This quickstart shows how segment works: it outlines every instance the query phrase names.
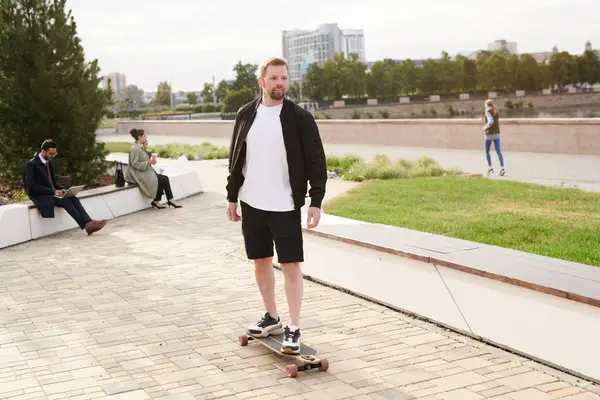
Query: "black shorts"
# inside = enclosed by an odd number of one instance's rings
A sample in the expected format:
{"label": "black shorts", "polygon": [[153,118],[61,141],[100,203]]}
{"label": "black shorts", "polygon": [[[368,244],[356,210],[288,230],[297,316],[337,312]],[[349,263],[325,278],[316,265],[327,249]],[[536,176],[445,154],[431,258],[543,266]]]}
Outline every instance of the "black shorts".
{"label": "black shorts", "polygon": [[242,229],[247,256],[251,260],[273,257],[273,243],[275,243],[279,263],[299,263],[304,261],[303,254],[303,240],[301,224],[301,213],[300,209],[286,212],[265,211],[254,208],[241,201],[242,223]]}

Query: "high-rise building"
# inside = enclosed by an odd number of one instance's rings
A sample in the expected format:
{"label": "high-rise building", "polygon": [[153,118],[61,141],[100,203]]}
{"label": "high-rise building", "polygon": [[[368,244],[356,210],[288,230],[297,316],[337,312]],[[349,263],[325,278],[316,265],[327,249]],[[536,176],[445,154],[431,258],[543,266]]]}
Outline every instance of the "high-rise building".
{"label": "high-rise building", "polygon": [[365,62],[364,35],[363,30],[354,29],[342,31],[336,23],[330,24],[322,24],[315,31],[304,30],[282,31],[282,38],[283,56],[288,61],[289,77],[291,82],[300,81],[310,65],[316,62],[321,65],[328,59],[333,58],[333,54],[338,53],[343,53],[346,57],[351,53],[356,53],[361,61]]}
{"label": "high-rise building", "polygon": [[488,51],[505,51],[512,55],[513,54],[518,54],[517,47],[517,43],[515,42],[507,42],[506,40],[502,39],[500,40],[496,40],[493,42],[488,44]]}
{"label": "high-rise building", "polygon": [[126,81],[126,77],[123,73],[114,72],[116,73],[111,73],[103,77],[103,88],[106,90],[109,86],[109,79],[110,81],[110,85],[115,95],[119,93],[119,92],[127,87]]}

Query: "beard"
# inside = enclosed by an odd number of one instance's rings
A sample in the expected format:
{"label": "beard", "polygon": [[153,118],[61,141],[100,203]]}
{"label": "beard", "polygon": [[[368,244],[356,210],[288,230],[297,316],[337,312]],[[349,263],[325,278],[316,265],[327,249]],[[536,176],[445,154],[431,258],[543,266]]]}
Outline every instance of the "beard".
{"label": "beard", "polygon": [[286,93],[284,88],[279,89],[275,88],[269,92],[269,97],[273,100],[279,101],[280,100],[284,99]]}

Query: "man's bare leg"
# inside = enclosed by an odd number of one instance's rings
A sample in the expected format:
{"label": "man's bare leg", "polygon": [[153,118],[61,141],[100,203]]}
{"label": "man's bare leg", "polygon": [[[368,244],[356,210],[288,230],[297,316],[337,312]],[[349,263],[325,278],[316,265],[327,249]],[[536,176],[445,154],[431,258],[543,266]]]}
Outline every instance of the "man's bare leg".
{"label": "man's bare leg", "polygon": [[260,259],[254,261],[255,271],[255,276],[258,287],[262,297],[265,309],[270,315],[271,317],[276,318],[278,317],[275,297],[275,280],[272,261],[272,257]]}
{"label": "man's bare leg", "polygon": [[289,313],[290,323],[292,326],[299,327],[301,308],[303,296],[303,276],[300,263],[282,263],[281,266],[283,270],[285,279],[285,290],[287,298]]}

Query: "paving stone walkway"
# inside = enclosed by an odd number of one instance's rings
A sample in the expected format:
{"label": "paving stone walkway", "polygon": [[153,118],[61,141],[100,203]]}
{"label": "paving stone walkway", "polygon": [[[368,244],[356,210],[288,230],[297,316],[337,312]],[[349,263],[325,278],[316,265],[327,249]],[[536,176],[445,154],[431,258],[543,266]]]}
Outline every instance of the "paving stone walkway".
{"label": "paving stone walkway", "polygon": [[[600,400],[599,396],[585,389],[587,383],[383,307],[307,281],[302,324],[304,338],[331,362],[329,372],[301,372],[296,380],[287,378],[283,369],[289,363],[256,344],[240,348],[236,337],[260,316],[262,302],[255,286],[253,271],[244,254],[239,224],[226,222],[222,196],[208,193],[183,201],[184,208],[177,210],[149,210],[110,221],[104,230],[90,238],[77,229],[0,251],[0,399],[178,399],[418,399],[472,399],[525,400],[548,399]],[[282,311],[286,309],[281,274],[276,271],[278,299]]]}

